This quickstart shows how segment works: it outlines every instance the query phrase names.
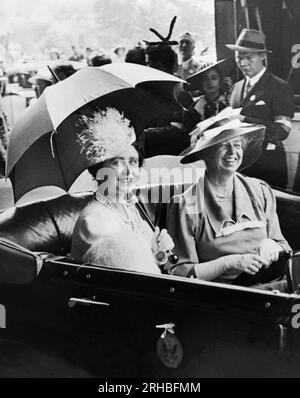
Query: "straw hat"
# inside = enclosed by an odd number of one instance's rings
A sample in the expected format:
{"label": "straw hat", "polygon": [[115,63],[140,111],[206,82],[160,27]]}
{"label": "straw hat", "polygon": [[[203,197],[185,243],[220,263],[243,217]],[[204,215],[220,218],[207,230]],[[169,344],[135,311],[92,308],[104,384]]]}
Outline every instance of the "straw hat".
{"label": "straw hat", "polygon": [[211,128],[205,131],[198,141],[196,143],[193,149],[185,156],[181,159],[181,163],[185,164],[195,162],[199,160],[204,159],[206,151],[205,150],[230,139],[241,136],[245,137],[247,139],[247,143],[242,164],[240,168],[241,169],[248,167],[256,161],[261,156],[261,148],[264,138],[264,134],[266,127],[262,125],[255,125],[242,122],[238,119],[228,121],[227,118],[217,122],[217,127]]}

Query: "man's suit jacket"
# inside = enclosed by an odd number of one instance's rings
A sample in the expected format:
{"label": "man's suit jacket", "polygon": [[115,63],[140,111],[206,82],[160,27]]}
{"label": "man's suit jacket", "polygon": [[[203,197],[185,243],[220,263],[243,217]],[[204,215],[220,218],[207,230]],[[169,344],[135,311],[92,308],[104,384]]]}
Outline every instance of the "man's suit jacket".
{"label": "man's suit jacket", "polygon": [[[237,108],[242,107],[242,114],[248,117],[258,119],[262,122],[274,122],[278,116],[286,116],[292,119],[294,112],[294,102],[292,90],[286,82],[275,76],[268,71],[266,71],[261,78],[250,91],[247,96],[243,99],[244,88],[246,80],[244,79],[238,82],[234,86],[230,98],[230,106],[233,108]],[[278,128],[278,123],[275,124],[275,130],[271,124],[267,125],[265,144],[271,142],[280,146],[280,141],[286,138],[288,134],[282,128],[282,133]]]}

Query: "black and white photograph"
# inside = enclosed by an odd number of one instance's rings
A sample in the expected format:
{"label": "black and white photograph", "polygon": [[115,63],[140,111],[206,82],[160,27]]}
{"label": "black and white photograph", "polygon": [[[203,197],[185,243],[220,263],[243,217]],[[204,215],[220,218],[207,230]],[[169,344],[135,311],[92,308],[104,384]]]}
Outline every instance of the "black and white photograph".
{"label": "black and white photograph", "polygon": [[300,1],[293,0],[0,0],[0,382],[29,379],[90,380],[89,391],[132,395],[143,392],[209,392],[209,379],[298,379],[300,371]]}

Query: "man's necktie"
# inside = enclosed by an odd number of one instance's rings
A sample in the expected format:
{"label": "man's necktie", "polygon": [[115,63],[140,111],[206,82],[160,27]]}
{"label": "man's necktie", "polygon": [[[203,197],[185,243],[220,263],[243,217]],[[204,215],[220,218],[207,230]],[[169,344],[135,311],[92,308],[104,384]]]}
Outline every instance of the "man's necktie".
{"label": "man's necktie", "polygon": [[243,95],[243,99],[246,98],[246,97],[250,91],[252,87],[250,83],[250,81],[248,81],[245,86]]}

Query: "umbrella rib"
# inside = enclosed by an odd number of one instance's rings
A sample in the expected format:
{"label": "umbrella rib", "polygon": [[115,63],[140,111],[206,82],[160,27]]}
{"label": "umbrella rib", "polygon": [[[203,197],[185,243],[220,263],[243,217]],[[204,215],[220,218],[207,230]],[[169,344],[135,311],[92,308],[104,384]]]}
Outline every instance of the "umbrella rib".
{"label": "umbrella rib", "polygon": [[57,149],[57,146],[55,138],[55,134],[57,134],[57,132],[55,130],[54,133],[52,133],[50,137],[50,141],[51,149],[53,157],[56,155],[58,161],[59,167],[61,174],[63,180],[64,186],[65,191],[68,191],[67,185],[63,171],[60,159],[59,153]]}

